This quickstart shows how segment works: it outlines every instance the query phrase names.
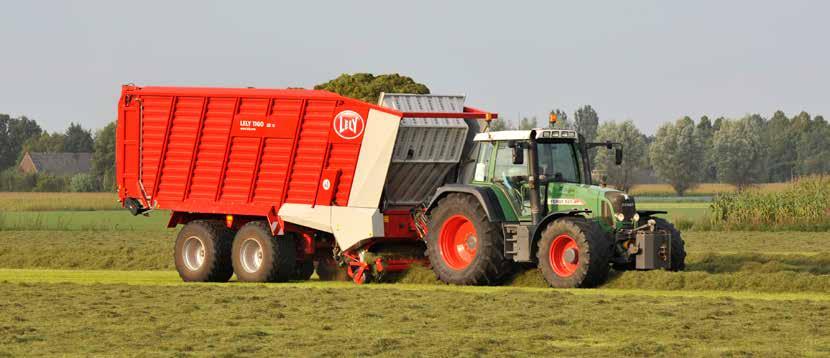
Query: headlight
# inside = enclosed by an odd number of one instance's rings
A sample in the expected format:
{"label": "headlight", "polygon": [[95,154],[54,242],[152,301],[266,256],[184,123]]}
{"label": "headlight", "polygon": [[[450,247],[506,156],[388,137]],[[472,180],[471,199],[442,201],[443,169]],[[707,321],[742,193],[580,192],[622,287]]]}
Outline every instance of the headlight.
{"label": "headlight", "polygon": [[633,220],[635,224],[639,222],[640,217],[639,214],[635,213],[633,217]]}
{"label": "headlight", "polygon": [[623,213],[617,213],[616,215],[616,219],[619,221],[624,221],[625,217]]}

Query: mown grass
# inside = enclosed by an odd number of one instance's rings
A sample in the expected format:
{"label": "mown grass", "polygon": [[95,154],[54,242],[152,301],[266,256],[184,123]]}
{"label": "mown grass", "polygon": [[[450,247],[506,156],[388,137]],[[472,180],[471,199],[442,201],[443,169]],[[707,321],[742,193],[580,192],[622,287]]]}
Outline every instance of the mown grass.
{"label": "mown grass", "polygon": [[[687,259],[687,273],[656,272],[633,272],[617,273],[605,287],[622,288],[752,291],[765,292],[786,292],[795,290],[809,292],[830,292],[830,233],[786,233],[720,232],[692,232],[685,235],[689,255]],[[21,231],[0,233],[0,268],[29,269],[142,270],[174,270],[172,251],[176,231],[149,233],[129,231],[77,232]],[[535,269],[514,274],[504,285],[519,287],[546,287],[545,283]],[[396,282],[407,284],[440,284],[430,269],[416,268],[401,276]]]}
{"label": "mown grass", "polygon": [[[669,184],[640,184],[633,187],[629,192],[632,196],[676,196],[677,194]],[[690,190],[685,193],[686,196],[711,196],[719,194],[736,192],[737,188],[733,185],[721,183],[703,183]],[[753,186],[758,190],[769,193],[781,191],[787,187],[787,183],[764,183]]]}
{"label": "mown grass", "polygon": [[243,355],[286,356],[444,356],[510,355],[527,356],[549,355],[568,356],[672,356],[827,355],[830,351],[830,302],[803,300],[759,300],[735,298],[627,296],[513,289],[467,290],[397,289],[393,284],[370,289],[359,287],[319,287],[280,285],[200,285],[154,286],[0,283],[0,355],[35,355],[187,356],[196,355],[235,356]]}
{"label": "mown grass", "polygon": [[19,211],[53,211],[58,210],[67,211],[76,210],[80,211],[99,210],[114,210],[120,208],[117,195],[113,193],[43,193],[21,192],[0,192],[0,212]]}

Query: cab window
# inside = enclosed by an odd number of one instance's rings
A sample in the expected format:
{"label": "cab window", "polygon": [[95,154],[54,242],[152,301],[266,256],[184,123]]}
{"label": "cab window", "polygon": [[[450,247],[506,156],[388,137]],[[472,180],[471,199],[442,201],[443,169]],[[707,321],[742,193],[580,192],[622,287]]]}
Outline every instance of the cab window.
{"label": "cab window", "polygon": [[569,182],[580,183],[579,158],[574,146],[570,143],[537,143],[538,152],[539,168],[539,173],[546,176],[550,180],[557,182]]}

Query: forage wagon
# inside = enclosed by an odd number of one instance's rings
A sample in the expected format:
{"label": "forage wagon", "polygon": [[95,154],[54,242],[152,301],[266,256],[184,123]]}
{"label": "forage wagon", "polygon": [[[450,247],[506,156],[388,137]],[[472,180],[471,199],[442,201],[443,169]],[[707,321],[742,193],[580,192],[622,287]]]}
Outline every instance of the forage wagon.
{"label": "forage wagon", "polygon": [[175,242],[175,266],[184,281],[228,281],[234,273],[240,281],[264,282],[309,279],[315,271],[321,279],[332,279],[341,271],[359,283],[421,263],[430,265],[439,279],[452,284],[496,284],[517,265],[537,265],[549,284],[555,287],[590,287],[604,282],[610,269],[684,269],[685,251],[680,233],[668,222],[654,216],[662,212],[636,210],[634,198],[622,192],[592,184],[588,150],[596,146],[615,150],[618,164],[623,158],[619,143],[587,143],[573,130],[543,128],[532,130],[488,131],[489,123],[497,114],[465,106],[463,96],[383,94],[377,105],[318,90],[233,88],[149,87],[125,85],[118,103],[117,142],[117,180],[120,202],[135,215],[161,209],[171,212],[168,227],[183,226]]}

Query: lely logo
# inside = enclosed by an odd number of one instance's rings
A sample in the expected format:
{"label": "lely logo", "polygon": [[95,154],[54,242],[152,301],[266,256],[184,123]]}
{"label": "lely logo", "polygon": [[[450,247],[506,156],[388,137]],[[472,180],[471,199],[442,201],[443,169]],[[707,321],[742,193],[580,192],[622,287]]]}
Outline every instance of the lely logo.
{"label": "lely logo", "polygon": [[345,110],[335,115],[333,122],[333,128],[336,134],[342,138],[349,140],[357,138],[363,133],[365,126],[364,119],[356,112],[349,110]]}

